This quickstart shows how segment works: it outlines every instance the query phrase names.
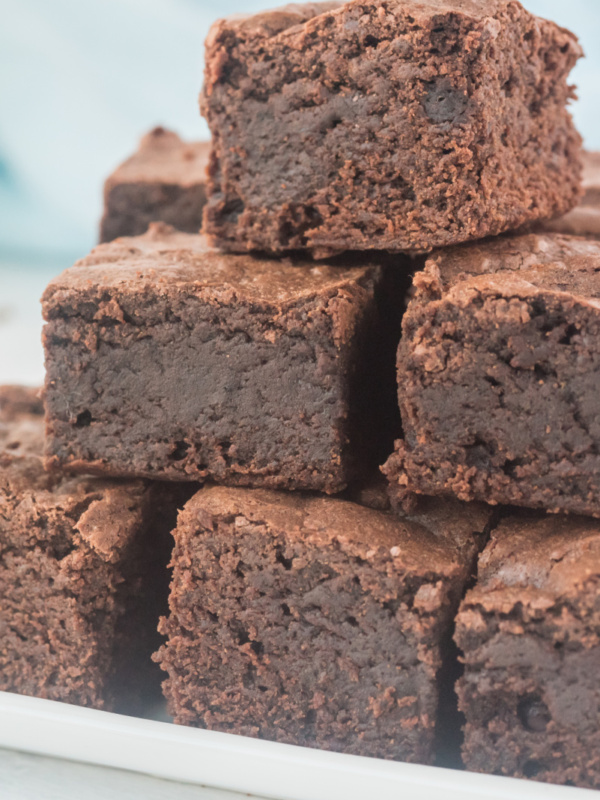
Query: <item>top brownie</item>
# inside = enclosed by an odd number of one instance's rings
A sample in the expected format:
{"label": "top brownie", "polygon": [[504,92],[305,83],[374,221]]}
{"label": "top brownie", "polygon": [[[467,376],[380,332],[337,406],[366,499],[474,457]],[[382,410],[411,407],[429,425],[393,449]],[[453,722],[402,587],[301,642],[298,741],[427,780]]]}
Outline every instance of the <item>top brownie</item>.
{"label": "top brownie", "polygon": [[395,413],[393,355],[400,332],[379,313],[385,271],[377,265],[339,265],[227,255],[208,247],[203,239],[155,223],[144,237],[124,238],[95,249],[92,254],[51,282],[44,296],[46,363],[47,452],[50,465],[60,464],[76,471],[194,481],[208,479],[233,484],[340,491],[370,464],[369,458],[393,432],[383,407],[388,400]]}
{"label": "top brownie", "polygon": [[573,34],[527,12],[519,3],[506,0],[446,0],[371,2],[353,0],[347,3],[313,3],[218,21],[207,38],[205,84],[200,104],[213,134],[204,229],[218,246],[229,251],[311,249],[316,256],[333,251],[382,249],[391,251],[424,250],[494,234],[565,213],[578,202],[580,175],[580,140],[565,105],[573,94],[566,77],[582,53]]}
{"label": "top brownie", "polygon": [[600,244],[596,240],[551,234],[543,235],[502,236],[489,241],[439,251],[415,277],[415,292],[403,320],[403,333],[398,352],[399,397],[404,436],[385,468],[399,498],[410,491],[425,494],[454,494],[460,498],[600,516],[600,428],[598,410],[600,387]]}
{"label": "top brownie", "polygon": [[185,142],[175,133],[158,126],[142,138],[137,151],[114,171],[106,181],[104,189],[104,212],[100,228],[100,242],[106,242],[122,236],[143,235],[152,221],[161,221],[172,225],[177,229],[191,233],[198,233],[202,225],[202,213],[206,198],[206,172],[210,146],[208,142]]}

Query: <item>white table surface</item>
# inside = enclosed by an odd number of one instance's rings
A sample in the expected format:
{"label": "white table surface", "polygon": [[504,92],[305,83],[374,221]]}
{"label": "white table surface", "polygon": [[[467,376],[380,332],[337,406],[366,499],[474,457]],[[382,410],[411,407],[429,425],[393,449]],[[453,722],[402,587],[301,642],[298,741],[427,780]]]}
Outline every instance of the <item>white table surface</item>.
{"label": "white table surface", "polygon": [[242,800],[250,796],[166,781],[132,773],[53,759],[0,749],[0,799],[8,800]]}

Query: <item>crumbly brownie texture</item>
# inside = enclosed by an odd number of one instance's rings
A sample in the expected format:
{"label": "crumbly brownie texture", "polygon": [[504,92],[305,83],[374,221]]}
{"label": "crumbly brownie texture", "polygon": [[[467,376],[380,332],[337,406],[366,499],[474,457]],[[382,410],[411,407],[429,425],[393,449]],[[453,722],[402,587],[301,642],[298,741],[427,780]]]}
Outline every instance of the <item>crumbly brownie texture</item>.
{"label": "crumbly brownie texture", "polygon": [[415,294],[405,315],[398,357],[399,396],[404,438],[384,468],[397,502],[411,492],[427,494],[454,494],[464,501],[470,499],[600,516],[600,421],[597,408],[600,389],[600,242],[570,237],[531,234],[441,251],[415,278]]}
{"label": "crumbly brownie texture", "polygon": [[466,717],[463,757],[467,769],[600,789],[600,686],[597,679],[600,656],[600,530],[598,521],[577,517],[528,517],[521,514],[502,521],[480,559],[477,586],[468,592],[457,617],[456,639],[464,654],[465,672],[458,684],[459,704]]}
{"label": "crumbly brownie texture", "polygon": [[157,588],[163,581],[163,600],[166,596],[165,579],[169,537],[154,519],[164,520],[170,499],[158,506],[150,501],[153,495],[142,482],[117,483],[89,478],[65,478],[45,473],[42,466],[43,411],[34,391],[17,388],[0,388],[0,691],[8,691],[100,708],[139,711],[139,703],[158,686],[157,675],[150,667],[150,655],[156,647],[155,632],[160,606]]}
{"label": "crumbly brownie texture", "polygon": [[582,52],[573,34],[533,15],[511,0],[352,0],[346,3],[309,3],[251,16],[238,16],[216,22],[207,38],[205,84],[200,105],[213,134],[204,229],[215,244],[230,251],[310,249],[317,257],[332,251],[359,250],[421,251],[498,233],[565,213],[576,204],[580,189],[580,140],[566,106],[573,93],[566,78]]}
{"label": "crumbly brownie texture", "polygon": [[431,762],[438,701],[438,674],[460,596],[473,567],[479,540],[489,521],[489,509],[436,500],[413,517],[402,519],[337,499],[259,490],[216,488],[202,489],[183,510],[176,530],[169,617],[161,622],[161,631],[169,638],[156,657],[168,675],[163,687],[176,723],[349,753],[427,763]]}
{"label": "crumbly brownie texture", "polygon": [[235,484],[340,491],[389,435],[388,415],[373,412],[385,397],[395,407],[392,339],[378,318],[377,295],[387,287],[379,266],[344,267],[226,255],[210,249],[200,237],[179,233],[157,223],[144,237],[124,239],[102,246],[51,283],[44,296],[46,357],[47,456],[50,468],[59,464],[76,471],[180,480],[212,479]]}
{"label": "crumbly brownie texture", "polygon": [[144,234],[152,221],[163,221],[185,232],[198,233],[202,226],[202,214],[206,199],[206,175],[210,146],[208,142],[184,142],[174,133],[159,127],[146,134],[141,140],[138,151],[120,166],[106,181],[104,191],[104,213],[100,227],[100,242],[109,242],[121,236],[132,236]]}

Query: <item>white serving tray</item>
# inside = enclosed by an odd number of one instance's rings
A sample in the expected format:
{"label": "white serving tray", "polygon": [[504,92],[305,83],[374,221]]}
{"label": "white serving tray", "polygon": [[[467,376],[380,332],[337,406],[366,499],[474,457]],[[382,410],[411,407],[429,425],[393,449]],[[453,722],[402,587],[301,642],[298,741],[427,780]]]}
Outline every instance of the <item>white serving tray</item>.
{"label": "white serving tray", "polygon": [[123,769],[167,779],[241,792],[275,800],[465,800],[573,800],[600,797],[600,793],[544,784],[330,753],[117,715],[44,700],[0,692],[0,747],[103,766]]}

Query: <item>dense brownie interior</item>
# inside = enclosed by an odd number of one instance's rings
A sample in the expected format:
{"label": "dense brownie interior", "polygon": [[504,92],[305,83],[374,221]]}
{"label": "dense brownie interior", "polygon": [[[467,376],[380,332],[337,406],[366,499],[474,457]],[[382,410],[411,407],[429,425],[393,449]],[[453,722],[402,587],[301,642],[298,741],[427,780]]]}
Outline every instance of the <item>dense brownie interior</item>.
{"label": "dense brownie interior", "polygon": [[428,494],[454,494],[464,500],[478,500],[600,515],[600,430],[596,405],[600,383],[599,245],[595,241],[555,235],[508,237],[440,253],[415,280],[416,293],[405,316],[398,358],[399,397],[405,437],[385,467],[396,496],[412,491]]}
{"label": "dense brownie interior", "polygon": [[176,532],[169,616],[161,625],[168,641],[157,656],[168,677],[163,687],[177,723],[350,753],[430,763],[438,705],[438,674],[456,608],[491,513],[486,508],[437,501],[403,519],[337,499],[253,490],[215,487],[199,491],[182,512]]}
{"label": "dense brownie interior", "polygon": [[323,265],[223,255],[207,247],[201,238],[179,234],[158,224],[145,236],[104,245],[51,283],[44,298],[47,369],[47,453],[50,465],[59,463],[76,470],[179,480],[201,480],[209,476],[223,482],[340,491],[391,439],[389,405],[394,405],[392,360],[398,325],[396,313],[379,312],[378,296],[389,286],[380,267]]}
{"label": "dense brownie interior", "polygon": [[528,516],[522,513],[509,516],[499,524],[479,562],[477,585],[466,596],[457,619],[457,640],[464,653],[465,673],[458,686],[461,707],[466,716],[464,759],[467,769],[595,788],[600,787],[600,735],[598,729],[600,697],[597,674],[600,657],[600,524],[596,521],[579,517]]}
{"label": "dense brownie interior", "polygon": [[168,532],[175,523],[176,503],[188,498],[147,488],[142,482],[116,482],[87,478],[69,478],[45,473],[42,467],[43,410],[34,390],[1,387],[0,392],[0,638],[0,689],[88,706],[140,713],[149,700],[158,698],[159,682],[149,657],[156,646],[156,624],[165,603],[169,546]]}
{"label": "dense brownie interior", "polygon": [[582,52],[574,36],[553,23],[536,18],[517,3],[503,0],[369,2],[354,0],[347,3],[310,3],[249,16],[238,16],[216,22],[207,39],[205,84],[201,104],[213,137],[204,228],[219,246],[233,251],[309,249],[317,254],[350,249],[425,250],[505,231],[533,221],[560,215],[574,206],[579,194],[580,140],[565,105],[573,95],[566,78]]}

